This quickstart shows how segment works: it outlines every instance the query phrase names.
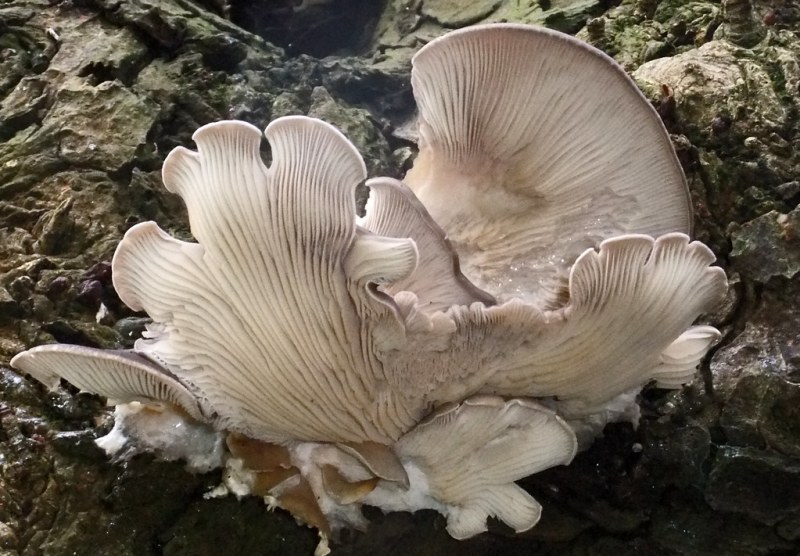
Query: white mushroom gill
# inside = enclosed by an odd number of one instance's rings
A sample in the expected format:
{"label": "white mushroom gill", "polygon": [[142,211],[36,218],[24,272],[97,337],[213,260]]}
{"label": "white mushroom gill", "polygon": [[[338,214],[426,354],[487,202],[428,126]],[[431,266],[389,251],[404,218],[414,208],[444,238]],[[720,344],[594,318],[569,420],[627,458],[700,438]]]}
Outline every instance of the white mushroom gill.
{"label": "white mushroom gill", "polygon": [[520,298],[544,309],[558,307],[569,268],[582,252],[611,237],[633,232],[656,237],[669,232],[690,233],[692,220],[687,189],[680,166],[659,116],[623,70],[607,55],[565,34],[523,25],[505,24],[476,27],[455,31],[433,41],[415,55],[412,83],[419,110],[420,153],[405,180],[454,243],[468,279],[502,299]]}
{"label": "white mushroom gill", "polygon": [[359,508],[366,503],[388,511],[433,508],[446,516],[450,534],[462,539],[483,531],[491,515],[519,531],[535,526],[542,508],[513,481],[555,465],[566,464],[608,421],[636,417],[635,395],[647,382],[674,389],[689,381],[719,332],[691,322],[721,300],[727,284],[708,247],[688,239],[692,219],[683,175],[659,118],[620,68],[604,55],[570,37],[533,26],[488,25],[455,32],[429,44],[415,56],[412,80],[420,111],[420,154],[405,181],[374,178],[365,219],[355,217],[354,190],[366,174],[361,156],[343,135],[326,123],[306,117],[280,118],[266,128],[273,164],[266,168],[259,154],[261,135],[251,124],[229,121],[205,125],[194,134],[198,152],[178,148],[168,156],[163,169],[165,187],[184,198],[196,244],[175,240],[150,221],[129,229],[113,259],[114,285],[124,303],[153,317],[148,333],[129,352],[60,345],[38,346],[17,355],[11,365],[53,388],[60,377],[117,405],[115,430],[99,442],[109,453],[128,456],[140,449],[186,460],[196,469],[225,465],[224,491],[263,496],[321,531],[320,553],[337,528],[367,526]]}

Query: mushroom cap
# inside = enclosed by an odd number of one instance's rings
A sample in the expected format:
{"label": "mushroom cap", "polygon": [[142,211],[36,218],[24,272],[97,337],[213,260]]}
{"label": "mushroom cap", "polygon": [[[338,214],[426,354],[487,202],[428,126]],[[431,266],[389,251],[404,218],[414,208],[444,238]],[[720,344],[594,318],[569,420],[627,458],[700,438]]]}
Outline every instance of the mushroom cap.
{"label": "mushroom cap", "polygon": [[[531,400],[523,399],[506,400],[495,396],[474,396],[458,404],[449,404],[438,409],[397,442],[396,451],[403,462],[424,472],[427,494],[437,502],[437,509],[447,516],[447,530],[456,539],[465,539],[486,530],[486,518],[493,515],[519,532],[532,528],[539,520],[541,507],[536,500],[512,482],[556,465],[569,463],[575,455],[578,445],[572,430],[552,411]],[[385,493],[379,491],[366,496],[365,502],[390,505],[414,500],[414,493],[396,494],[395,499],[380,500]]]}
{"label": "mushroom cap", "polygon": [[[440,376],[425,372],[429,358],[443,359],[457,329],[453,319],[440,310],[452,303],[492,304],[492,298],[469,284],[458,271],[458,262],[443,234],[405,186],[397,182],[377,182],[367,222],[375,232],[357,225],[353,190],[364,174],[363,162],[347,139],[328,124],[300,116],[273,121],[265,133],[272,146],[272,165],[267,169],[259,155],[261,133],[243,122],[217,122],[195,132],[198,153],[179,148],[169,155],[163,169],[165,185],[185,199],[196,243],[175,240],[151,221],[135,225],[126,233],[112,260],[114,286],[122,300],[135,310],[144,310],[155,320],[146,338],[136,342],[134,358],[156,360],[158,371],[128,364],[125,382],[112,391],[100,383],[92,366],[107,367],[120,362],[103,351],[76,348],[47,348],[83,355],[88,371],[81,370],[82,360],[62,374],[78,385],[121,401],[149,399],[136,382],[153,380],[152,375],[181,389],[180,403],[213,419],[214,426],[266,442],[313,441],[389,446],[439,402],[436,389],[444,383],[450,398],[461,399],[480,385],[451,382],[452,367],[445,362]],[[408,481],[399,465],[374,470],[378,475],[402,483]],[[417,363],[413,374],[393,362],[400,351]],[[45,380],[56,379],[57,361],[41,371]],[[397,284],[418,288],[422,300],[413,292],[391,290]],[[434,265],[434,272],[416,267],[419,258]],[[464,348],[457,357],[472,356]],[[382,463],[367,458],[366,465]]]}
{"label": "mushroom cap", "polygon": [[[558,413],[573,420],[600,411],[617,396],[654,380],[665,386],[676,387],[692,380],[697,364],[720,335],[713,327],[689,328],[697,316],[717,306],[728,287],[723,269],[711,266],[716,258],[707,247],[677,232],[654,239],[643,235],[625,235],[602,242],[598,250],[590,249],[583,253],[572,267],[568,287],[569,302],[556,310],[543,311],[531,304],[516,300],[489,307],[479,303],[452,307],[445,313],[454,330],[445,335],[445,350],[420,345],[419,349],[398,349],[385,355],[391,376],[402,377],[401,389],[437,405],[462,400],[466,391],[513,397],[558,398]],[[437,331],[434,327],[424,337],[433,344]],[[408,334],[409,343],[416,341],[415,335]]]}
{"label": "mushroom cap", "polygon": [[408,477],[401,463],[393,451],[391,447],[373,442],[338,444],[339,449],[353,457],[374,475],[379,478],[389,481],[396,482],[403,486],[408,486]]}
{"label": "mushroom cap", "polygon": [[374,490],[380,480],[379,476],[357,481],[348,481],[334,466],[325,464],[321,468],[321,478],[323,487],[328,495],[338,504],[345,505],[357,503]]}
{"label": "mushroom cap", "polygon": [[49,388],[55,389],[62,377],[79,389],[104,396],[115,403],[126,403],[136,401],[146,403],[165,403],[181,409],[194,419],[205,422],[210,422],[210,412],[201,406],[200,401],[186,385],[168,371],[143,355],[129,350],[103,350],[74,345],[60,344],[50,344],[36,347],[16,355],[10,362],[12,367],[30,375]]}
{"label": "mushroom cap", "polygon": [[615,235],[638,233],[655,237],[670,232],[691,232],[691,206],[682,170],[660,117],[620,66],[597,49],[567,35],[540,27],[514,24],[488,24],[455,31],[430,42],[413,57],[412,83],[419,110],[419,156],[404,179],[453,243],[459,255],[464,274],[479,287],[497,296],[502,301],[518,297],[547,310],[561,304],[569,268],[582,252]]}
{"label": "mushroom cap", "polygon": [[714,254],[702,243],[690,241],[685,234],[671,233],[655,239],[640,235],[629,235],[605,240],[597,250],[591,249],[582,254],[571,269],[569,284],[569,303],[560,310],[541,313],[541,326],[529,328],[529,342],[503,359],[502,368],[488,379],[481,391],[494,394],[557,398],[559,414],[569,419],[582,417],[602,410],[609,401],[652,380],[669,387],[677,387],[691,380],[697,365],[720,334],[712,327],[689,327],[698,315],[714,308],[723,298],[727,288],[725,273],[721,268],[710,266],[715,260]]}
{"label": "mushroom cap", "polygon": [[298,116],[275,119],[265,130],[272,152],[272,165],[267,169],[260,156],[261,133],[253,126],[240,122],[219,122],[201,127],[193,136],[199,152],[178,147],[166,159],[163,171],[165,187],[184,198],[196,244],[175,240],[150,221],[130,228],[113,258],[114,284],[122,300],[135,310],[146,310],[162,329],[154,338],[136,343],[136,349],[152,355],[200,392],[219,416],[221,427],[276,444],[292,440],[389,443],[412,426],[425,409],[425,400],[415,400],[384,386],[389,380],[376,354],[375,338],[403,337],[403,326],[391,297],[376,290],[375,281],[401,279],[415,271],[417,251],[413,240],[381,237],[356,226],[355,188],[365,175],[364,163],[352,144],[335,128],[319,120]]}
{"label": "mushroom cap", "polygon": [[418,262],[415,271],[402,280],[396,280],[387,284],[386,290],[393,294],[404,291],[413,292],[416,298],[413,302],[427,313],[445,310],[454,305],[468,305],[474,302],[481,302],[488,306],[496,304],[494,297],[476,287],[462,274],[458,257],[442,228],[436,223],[408,186],[397,180],[385,177],[368,180],[366,184],[370,189],[370,196],[367,202],[365,218],[360,223],[367,229],[378,235],[396,238],[412,238],[418,250]]}

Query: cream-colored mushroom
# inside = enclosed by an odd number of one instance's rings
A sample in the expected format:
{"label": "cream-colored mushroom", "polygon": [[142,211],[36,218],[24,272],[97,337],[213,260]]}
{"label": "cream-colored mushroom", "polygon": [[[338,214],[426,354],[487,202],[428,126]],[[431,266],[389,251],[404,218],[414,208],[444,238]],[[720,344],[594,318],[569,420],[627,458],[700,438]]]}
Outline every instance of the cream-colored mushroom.
{"label": "cream-colored mushroom", "polygon": [[11,361],[11,366],[26,373],[53,390],[63,378],[79,389],[106,396],[111,403],[125,403],[135,401],[146,403],[166,403],[181,409],[194,419],[201,421],[207,420],[197,396],[183,383],[160,366],[137,352],[121,350],[103,350],[62,344],[40,346],[18,354]]}
{"label": "cream-colored mushroom", "polygon": [[551,411],[530,400],[516,399],[507,400],[492,396],[479,396],[441,408],[398,441],[395,449],[410,475],[411,485],[408,490],[400,491],[390,485],[380,486],[365,497],[363,502],[387,509],[404,510],[435,509],[447,517],[449,533],[456,538],[462,539],[486,531],[486,518],[493,515],[519,532],[533,527],[540,519],[541,505],[513,481],[556,465],[568,464],[576,453],[577,443],[570,427]]}
{"label": "cream-colored mushroom", "polygon": [[413,58],[412,83],[419,110],[419,154],[405,180],[455,246],[465,275],[476,285],[503,300],[522,299],[548,309],[560,306],[570,267],[582,252],[613,236],[635,232],[655,237],[670,232],[691,232],[691,209],[682,171],[660,118],[624,71],[610,57],[572,37],[540,27],[514,24],[478,25],[446,34],[425,46]]}
{"label": "cream-colored mushroom", "polygon": [[690,327],[698,315],[714,308],[724,296],[727,284],[723,269],[710,266],[716,259],[709,249],[699,242],[691,242],[683,233],[665,234],[656,240],[646,236],[630,235],[604,241],[598,251],[589,250],[582,254],[571,269],[569,284],[569,303],[559,310],[542,313],[540,326],[531,327],[531,343],[504,359],[504,367],[487,380],[483,391],[502,395],[553,396],[559,399],[559,413],[568,418],[584,417],[602,410],[604,405],[619,395],[652,380],[675,387],[690,381],[701,358],[720,335],[712,327]]}
{"label": "cream-colored mushroom", "polygon": [[378,178],[366,181],[371,193],[366,206],[366,215],[362,222],[363,226],[379,235],[400,238],[407,237],[413,239],[418,249],[419,261],[415,271],[402,280],[389,281],[386,290],[394,294],[401,292],[413,292],[416,297],[413,303],[427,313],[446,310],[453,305],[468,305],[477,301],[489,306],[495,304],[494,297],[474,286],[461,272],[458,258],[444,232],[431,217],[426,209],[404,183],[390,178]]}
{"label": "cream-colored mushroom", "polygon": [[[11,364],[52,387],[62,378],[118,402],[116,430],[102,441],[112,454],[129,435],[147,437],[167,419],[188,417],[202,440],[193,449],[173,452],[192,459],[202,449],[217,455],[197,465],[222,466],[222,439],[227,436],[226,491],[263,496],[320,529],[323,542],[341,526],[363,528],[362,502],[388,510],[436,509],[447,517],[449,533],[461,539],[483,531],[491,515],[521,532],[538,522],[541,507],[513,481],[551,466],[570,462],[578,445],[573,425],[584,444],[609,420],[632,416],[633,396],[648,380],[672,388],[687,382],[719,332],[691,323],[720,300],[727,284],[709,249],[689,239],[691,216],[683,175],[660,119],[621,69],[603,54],[569,37],[537,27],[502,24],[457,31],[424,47],[415,58],[412,80],[420,109],[420,153],[404,184],[387,178],[373,180],[365,219],[356,219],[354,190],[365,177],[364,163],[352,145],[333,126],[302,116],[279,118],[266,127],[273,162],[266,168],[260,157],[261,133],[244,122],[219,122],[202,127],[193,135],[199,151],[178,148],[166,158],[163,174],[166,187],[184,198],[196,243],[177,241],[150,221],[127,231],[113,259],[114,285],[125,304],[148,313],[154,321],[132,352],[107,351],[71,346],[38,347],[16,356]],[[169,435],[147,447],[167,454]]]}
{"label": "cream-colored mushroom", "polygon": [[272,166],[266,169],[259,155],[260,133],[252,126],[237,121],[205,125],[194,136],[199,152],[177,149],[165,161],[164,184],[185,199],[196,244],[175,240],[149,222],[129,229],[113,260],[114,284],[122,300],[136,310],[145,310],[164,327],[160,336],[137,343],[136,350],[152,354],[200,391],[214,408],[222,427],[265,441],[316,440],[351,442],[371,441],[389,443],[419,420],[425,401],[405,399],[405,394],[381,387],[387,380],[374,354],[373,328],[380,328],[386,336],[403,336],[403,326],[389,297],[378,295],[368,285],[379,278],[395,281],[415,270],[416,248],[412,240],[381,237],[356,228],[354,190],[365,174],[363,162],[351,144],[330,125],[306,117],[287,117],[272,122],[265,132],[272,147]]}

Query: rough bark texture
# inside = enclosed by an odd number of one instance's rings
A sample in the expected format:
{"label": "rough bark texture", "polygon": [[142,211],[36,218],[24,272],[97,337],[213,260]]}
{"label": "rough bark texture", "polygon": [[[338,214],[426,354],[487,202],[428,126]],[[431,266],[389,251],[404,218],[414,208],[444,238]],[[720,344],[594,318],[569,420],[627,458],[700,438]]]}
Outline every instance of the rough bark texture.
{"label": "rough bark texture", "polygon": [[657,106],[672,134],[690,183],[696,211],[696,237],[711,245],[729,274],[732,286],[726,305],[708,319],[726,334],[695,383],[678,392],[645,391],[641,427],[613,426],[569,467],[553,469],[522,482],[544,504],[544,520],[530,532],[516,536],[501,528],[460,544],[447,536],[442,518],[433,513],[375,515],[369,532],[345,535],[333,554],[763,554],[796,554],[800,543],[800,247],[798,100],[800,96],[800,14],[796,3],[778,0],[625,1],[614,7],[598,0],[511,1],[389,0],[384,4],[356,0],[235,2],[176,0],[78,0],[59,2],[24,0],[0,5],[0,497],[0,555],[311,554],[316,536],[280,511],[269,513],[259,500],[204,499],[220,477],[188,475],[181,466],[139,457],[122,464],[109,463],[91,441],[109,429],[110,417],[101,400],[65,389],[52,394],[7,369],[8,358],[24,348],[54,340],[106,347],[131,345],[144,320],[121,305],[110,285],[109,259],[126,228],[149,218],[187,238],[185,211],[160,185],[159,169],[166,153],[176,145],[191,145],[190,134],[202,123],[234,117],[262,126],[282,114],[310,114],[337,124],[365,156],[371,175],[401,175],[413,149],[405,125],[414,114],[409,84],[409,56],[425,41],[444,30],[477,22],[505,20],[539,23],[574,33],[608,52],[628,69]]}

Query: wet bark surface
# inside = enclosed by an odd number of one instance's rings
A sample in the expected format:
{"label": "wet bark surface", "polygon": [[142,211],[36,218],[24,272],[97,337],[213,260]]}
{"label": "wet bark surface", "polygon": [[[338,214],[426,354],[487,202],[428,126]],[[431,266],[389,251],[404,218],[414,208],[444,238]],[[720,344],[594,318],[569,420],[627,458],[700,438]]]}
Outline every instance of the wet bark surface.
{"label": "wet bark surface", "polygon": [[109,462],[92,441],[110,430],[111,416],[101,400],[68,387],[51,393],[7,368],[9,357],[30,346],[57,341],[104,347],[130,346],[145,320],[122,305],[112,289],[109,262],[117,242],[130,225],[151,219],[180,237],[189,238],[185,209],[161,187],[159,171],[166,154],[177,145],[191,146],[191,134],[199,125],[224,118],[242,119],[262,127],[278,116],[307,113],[337,125],[359,148],[371,174],[401,177],[415,149],[407,131],[414,109],[409,82],[410,57],[421,44],[448,29],[484,21],[516,21],[542,24],[577,35],[614,56],[634,77],[658,109],[672,135],[689,180],[696,215],[695,236],[713,248],[732,283],[727,301],[716,314],[705,317],[725,334],[692,385],[676,392],[645,390],[641,426],[614,425],[569,466],[552,469],[521,482],[544,506],[541,524],[520,536],[493,523],[489,533],[461,543],[450,538],[436,513],[374,515],[368,532],[344,534],[333,554],[721,554],[796,554],[800,541],[800,211],[798,108],[800,96],[800,13],[793,3],[779,1],[624,1],[615,7],[593,0],[456,2],[441,0],[235,2],[175,0],[89,0],[66,2],[24,0],[0,5],[0,555],[311,554],[317,536],[281,511],[270,512],[259,499],[207,499],[204,495],[221,480],[218,474],[192,475],[178,465],[140,456],[124,462]]}

